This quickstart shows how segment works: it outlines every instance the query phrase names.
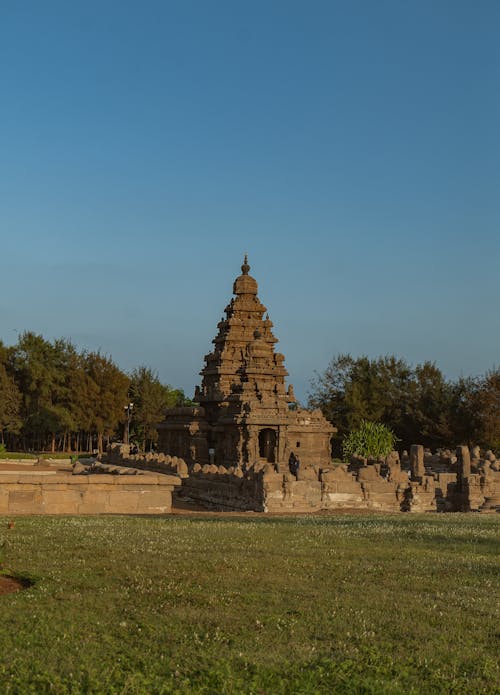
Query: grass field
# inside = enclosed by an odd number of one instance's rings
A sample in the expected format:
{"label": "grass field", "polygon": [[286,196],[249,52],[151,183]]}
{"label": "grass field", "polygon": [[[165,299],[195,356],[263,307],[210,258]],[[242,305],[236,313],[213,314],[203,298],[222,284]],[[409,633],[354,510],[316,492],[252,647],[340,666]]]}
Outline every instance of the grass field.
{"label": "grass field", "polygon": [[300,517],[156,518],[118,517],[19,517],[10,531],[5,518],[0,519],[0,543],[4,542],[3,571],[32,577],[34,583],[28,590],[0,597],[0,693],[211,693],[216,694],[375,693],[499,693],[499,515],[421,515]]}

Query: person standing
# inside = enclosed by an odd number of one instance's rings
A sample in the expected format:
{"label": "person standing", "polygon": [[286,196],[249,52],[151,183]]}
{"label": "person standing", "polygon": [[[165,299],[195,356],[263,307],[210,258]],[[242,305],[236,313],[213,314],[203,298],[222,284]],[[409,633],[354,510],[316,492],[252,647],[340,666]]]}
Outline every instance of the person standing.
{"label": "person standing", "polygon": [[296,477],[297,477],[298,470],[300,465],[300,461],[297,455],[292,451],[289,458],[289,462],[288,463],[290,472]]}

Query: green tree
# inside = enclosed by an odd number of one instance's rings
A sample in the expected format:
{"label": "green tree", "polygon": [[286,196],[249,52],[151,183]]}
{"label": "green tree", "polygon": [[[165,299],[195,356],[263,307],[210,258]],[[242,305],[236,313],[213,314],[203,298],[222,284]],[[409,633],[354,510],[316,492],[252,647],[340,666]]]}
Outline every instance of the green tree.
{"label": "green tree", "polygon": [[55,349],[53,345],[42,337],[31,332],[25,332],[20,337],[18,342],[13,351],[12,363],[22,396],[23,437],[29,441],[32,447],[40,450],[46,447],[48,434],[50,434],[52,451],[54,450],[56,433],[63,427],[66,414],[58,402],[61,392],[61,373],[58,368]]}
{"label": "green tree", "polygon": [[447,445],[453,436],[450,413],[452,397],[452,389],[439,370],[434,364],[427,362],[414,368],[405,361],[394,356],[387,356],[371,359],[365,356],[356,359],[344,354],[333,358],[325,371],[313,380],[309,403],[311,407],[320,408],[328,419],[338,428],[338,436],[340,440],[344,434],[359,427],[363,420],[380,422],[392,428],[405,448],[416,442],[431,446]]}
{"label": "green tree", "polygon": [[7,372],[8,349],[3,344],[0,340],[0,442],[4,446],[6,433],[11,434],[15,434],[19,433],[22,423],[20,416],[21,403],[22,399],[21,394],[12,375]]}
{"label": "green tree", "polygon": [[150,449],[159,437],[155,426],[163,419],[165,409],[179,405],[183,405],[186,400],[182,391],[161,383],[157,373],[145,366],[139,366],[130,374],[130,400],[134,404],[132,414],[132,427],[134,439],[140,443],[143,449],[147,448],[149,442]]}
{"label": "green tree", "polygon": [[455,436],[453,429],[453,419],[451,414],[453,399],[453,385],[446,380],[434,363],[426,362],[421,365],[417,365],[415,369],[415,385],[409,415],[414,425],[411,432],[413,443],[417,442],[434,448],[449,445],[454,442]]}
{"label": "green tree", "polygon": [[476,392],[476,402],[479,424],[479,436],[477,440],[486,448],[490,448],[500,454],[500,368],[496,367],[487,372],[480,380],[478,389]]}
{"label": "green tree", "polygon": [[100,454],[103,450],[103,440],[105,436],[109,438],[123,421],[125,416],[124,408],[128,402],[128,393],[130,382],[129,377],[115,364],[111,358],[103,355],[99,352],[90,352],[85,355],[85,370],[88,376],[93,383],[92,391],[93,401],[91,425],[97,435],[97,446]]}

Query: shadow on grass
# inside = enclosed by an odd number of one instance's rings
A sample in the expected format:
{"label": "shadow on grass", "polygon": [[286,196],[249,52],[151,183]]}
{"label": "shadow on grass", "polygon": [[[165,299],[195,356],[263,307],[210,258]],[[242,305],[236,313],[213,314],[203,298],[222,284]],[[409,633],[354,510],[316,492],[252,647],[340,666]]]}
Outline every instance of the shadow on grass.
{"label": "shadow on grass", "polygon": [[27,574],[23,574],[6,570],[0,571],[0,595],[4,595],[24,590],[30,588],[35,585],[36,581],[34,576]]}

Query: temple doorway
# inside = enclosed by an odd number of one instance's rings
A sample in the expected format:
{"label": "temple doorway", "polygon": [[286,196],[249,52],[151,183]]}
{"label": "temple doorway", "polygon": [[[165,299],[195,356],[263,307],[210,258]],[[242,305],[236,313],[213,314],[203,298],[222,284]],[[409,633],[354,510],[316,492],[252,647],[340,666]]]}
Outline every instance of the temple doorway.
{"label": "temple doorway", "polygon": [[259,452],[260,458],[265,460],[270,463],[275,463],[276,436],[276,432],[270,428],[265,428],[259,432]]}

